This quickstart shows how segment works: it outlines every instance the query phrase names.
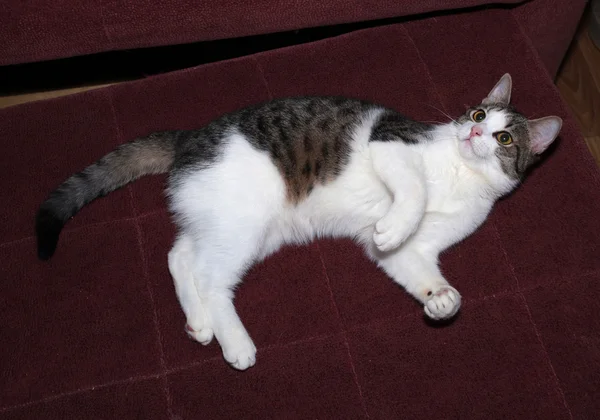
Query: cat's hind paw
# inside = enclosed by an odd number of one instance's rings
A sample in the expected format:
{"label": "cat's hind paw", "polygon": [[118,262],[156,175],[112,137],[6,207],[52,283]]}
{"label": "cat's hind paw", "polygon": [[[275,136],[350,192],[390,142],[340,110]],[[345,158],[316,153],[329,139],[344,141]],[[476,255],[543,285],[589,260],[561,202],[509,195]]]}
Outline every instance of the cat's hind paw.
{"label": "cat's hind paw", "polygon": [[237,341],[228,345],[227,347],[223,347],[223,355],[226,361],[234,368],[238,370],[245,370],[255,365],[256,361],[256,348],[250,337],[244,337]]}
{"label": "cat's hind paw", "polygon": [[187,324],[185,326],[185,330],[189,337],[194,340],[204,345],[208,345],[212,340],[214,336],[213,330],[207,327],[199,329],[200,330],[195,330]]}
{"label": "cat's hind paw", "polygon": [[454,316],[458,311],[461,305],[461,296],[457,290],[451,286],[447,285],[441,287],[435,292],[432,291],[424,306],[424,311],[429,318],[436,320],[448,319]]}

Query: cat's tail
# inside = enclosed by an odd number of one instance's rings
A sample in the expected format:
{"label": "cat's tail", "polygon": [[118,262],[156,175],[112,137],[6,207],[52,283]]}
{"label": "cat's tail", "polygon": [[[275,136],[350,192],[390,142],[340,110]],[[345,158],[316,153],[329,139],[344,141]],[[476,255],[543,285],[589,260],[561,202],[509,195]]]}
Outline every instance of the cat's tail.
{"label": "cat's tail", "polygon": [[80,172],[76,173],[61,184],[41,205],[36,216],[35,226],[38,246],[38,257],[43,260],[47,260],[54,254],[58,241],[60,233],[65,223],[84,206],[94,200],[130,183],[144,175],[164,173],[169,171],[174,161],[175,151],[175,136],[173,132],[153,133],[145,138],[140,138],[120,146]]}

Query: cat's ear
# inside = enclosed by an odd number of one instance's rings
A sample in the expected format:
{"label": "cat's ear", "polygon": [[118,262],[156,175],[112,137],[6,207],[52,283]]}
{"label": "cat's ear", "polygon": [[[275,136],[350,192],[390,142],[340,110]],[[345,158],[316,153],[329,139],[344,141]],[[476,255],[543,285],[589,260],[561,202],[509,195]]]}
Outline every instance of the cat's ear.
{"label": "cat's ear", "polygon": [[505,73],[490,92],[487,97],[483,99],[482,103],[486,105],[490,104],[499,103],[504,105],[508,105],[510,101],[512,86],[512,79],[509,73]]}
{"label": "cat's ear", "polygon": [[550,116],[542,118],[528,121],[528,126],[531,144],[531,150],[536,154],[540,154],[545,151],[550,144],[555,140],[562,126],[562,119],[555,116]]}

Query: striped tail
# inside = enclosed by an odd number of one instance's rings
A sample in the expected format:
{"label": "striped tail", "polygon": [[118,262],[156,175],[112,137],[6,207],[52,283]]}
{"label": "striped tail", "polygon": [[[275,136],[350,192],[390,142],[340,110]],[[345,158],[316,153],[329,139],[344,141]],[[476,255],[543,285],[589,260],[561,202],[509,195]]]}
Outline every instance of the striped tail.
{"label": "striped tail", "polygon": [[138,139],[120,146],[80,172],[76,173],[61,184],[41,205],[36,216],[35,226],[38,244],[38,257],[42,260],[46,260],[52,257],[56,249],[60,233],[65,223],[84,206],[94,200],[128,184],[145,175],[165,173],[169,171],[174,161],[175,153],[175,132],[163,132],[153,134],[145,138]]}

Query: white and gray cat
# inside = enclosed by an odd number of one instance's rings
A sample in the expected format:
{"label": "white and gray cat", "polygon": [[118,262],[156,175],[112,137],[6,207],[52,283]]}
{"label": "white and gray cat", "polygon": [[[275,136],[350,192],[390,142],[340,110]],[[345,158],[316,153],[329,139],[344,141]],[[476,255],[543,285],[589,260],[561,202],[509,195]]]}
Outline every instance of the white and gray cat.
{"label": "white and gray cat", "polygon": [[197,130],[156,133],[121,146],[60,185],[40,207],[36,221],[39,257],[46,260],[53,255],[62,226],[84,205],[144,175],[169,172],[167,196],[180,231],[167,259],[178,297],[187,320],[187,334],[206,345],[216,336],[226,361],[241,371],[255,365],[256,348],[233,307],[233,292],[247,269],[287,243],[303,244],[320,237],[351,237],[363,246],[368,256],[424,306],[425,313],[434,320],[453,317],[461,306],[461,296],[442,275],[438,267],[438,254],[475,231],[483,222],[497,199],[516,188],[530,166],[558,135],[563,121],[554,116],[529,121],[509,105],[512,81],[506,73],[482,102],[457,119],[445,124],[419,123],[379,105],[352,99],[332,97],[306,97],[275,100],[228,114]]}

